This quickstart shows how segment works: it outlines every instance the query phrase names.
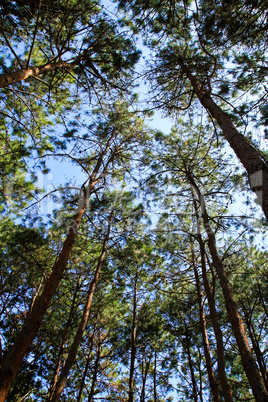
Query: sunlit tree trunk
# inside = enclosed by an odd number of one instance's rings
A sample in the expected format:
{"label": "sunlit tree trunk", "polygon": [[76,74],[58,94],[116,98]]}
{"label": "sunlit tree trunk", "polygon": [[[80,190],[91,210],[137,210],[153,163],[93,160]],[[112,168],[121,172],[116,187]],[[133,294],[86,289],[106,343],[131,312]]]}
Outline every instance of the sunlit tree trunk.
{"label": "sunlit tree trunk", "polygon": [[268,221],[268,166],[267,162],[254,146],[248,142],[246,138],[236,129],[229,115],[225,112],[214,102],[209,93],[202,88],[195,77],[182,59],[179,59],[180,66],[192,85],[194,91],[202,104],[213,118],[215,118],[221,128],[224,135],[233,150],[245,168],[248,174],[249,182],[251,189],[257,194],[259,202]]}
{"label": "sunlit tree trunk", "polygon": [[187,177],[195,192],[198,198],[201,208],[203,224],[207,234],[208,240],[208,245],[211,255],[214,267],[215,267],[222,289],[227,311],[237,343],[241,358],[243,367],[254,395],[257,402],[261,402],[268,401],[268,393],[266,389],[262,378],[260,374],[249,345],[242,319],[239,313],[238,308],[233,296],[228,278],[225,272],[223,264],[218,254],[215,235],[210,224],[205,204],[203,195],[196,183],[191,172],[187,171]]}
{"label": "sunlit tree trunk", "polygon": [[196,282],[197,292],[198,296],[199,308],[200,323],[203,341],[203,344],[206,364],[209,381],[213,397],[215,402],[221,401],[218,390],[218,386],[216,381],[210,354],[210,347],[207,333],[206,324],[206,319],[204,309],[204,304],[202,292],[198,271],[196,265],[194,252],[192,249],[193,265]]}

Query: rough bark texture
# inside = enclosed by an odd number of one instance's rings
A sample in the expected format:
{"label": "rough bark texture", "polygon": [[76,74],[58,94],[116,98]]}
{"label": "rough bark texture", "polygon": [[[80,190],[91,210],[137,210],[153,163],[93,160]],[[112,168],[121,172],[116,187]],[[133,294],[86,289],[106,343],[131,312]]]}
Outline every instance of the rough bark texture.
{"label": "rough bark texture", "polygon": [[197,269],[195,261],[195,257],[192,249],[193,265],[196,282],[199,306],[199,311],[200,323],[202,335],[204,351],[207,370],[210,386],[214,400],[214,402],[220,402],[221,400],[218,390],[218,386],[216,381],[210,354],[210,347],[207,333],[206,324],[206,319],[203,304],[203,298],[201,286]]}
{"label": "rough bark texture", "polygon": [[[104,173],[108,166],[111,156],[103,169],[101,175],[99,172],[103,163],[103,158],[110,148],[111,137],[107,142],[104,150],[99,157],[90,179],[90,182],[82,197],[80,198],[78,207],[72,223],[69,229],[68,234],[58,257],[55,262],[50,275],[46,283],[41,294],[35,301],[34,305],[31,306],[31,310],[28,315],[22,328],[15,341],[13,346],[4,359],[0,372],[0,402],[4,402],[21,363],[42,322],[43,318],[60,281],[67,266],[68,260],[75,242],[80,224],[87,206],[90,195],[95,186]],[[99,174],[98,178],[95,177]]]}
{"label": "rough bark texture", "polygon": [[84,308],[83,315],[75,336],[72,344],[67,358],[56,385],[55,390],[51,399],[52,402],[58,402],[61,394],[64,388],[68,375],[73,364],[77,353],[78,348],[82,339],[89,316],[93,295],[97,284],[99,279],[102,264],[104,260],[107,248],[110,232],[112,214],[108,225],[108,229],[104,241],[101,254],[98,260],[97,268],[96,268],[93,279],[90,284],[87,296],[87,299]]}
{"label": "rough bark texture", "polygon": [[215,267],[220,283],[225,301],[226,308],[235,337],[241,358],[243,367],[247,377],[255,398],[256,402],[268,402],[268,394],[254,358],[249,345],[242,319],[239,313],[238,308],[233,296],[228,278],[225,272],[224,267],[218,254],[215,235],[210,225],[209,218],[206,209],[203,196],[189,171],[188,174],[188,178],[198,197],[201,206],[203,223],[208,237],[208,245],[211,255],[214,267]]}
{"label": "rough bark texture", "polygon": [[248,142],[246,138],[236,129],[229,115],[220,108],[213,100],[207,91],[204,91],[181,58],[180,65],[183,71],[191,83],[194,91],[201,103],[220,126],[226,139],[237,156],[247,171],[250,187],[256,194],[258,198],[258,202],[261,206],[267,221],[268,219],[268,166],[267,162],[254,146]]}

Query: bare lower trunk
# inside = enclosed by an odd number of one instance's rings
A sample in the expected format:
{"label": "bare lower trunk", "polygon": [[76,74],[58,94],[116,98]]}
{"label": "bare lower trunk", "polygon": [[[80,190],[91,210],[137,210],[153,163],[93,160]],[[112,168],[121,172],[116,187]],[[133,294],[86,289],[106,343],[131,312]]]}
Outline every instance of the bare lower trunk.
{"label": "bare lower trunk", "polygon": [[236,129],[229,115],[225,112],[214,102],[209,93],[204,91],[181,58],[179,62],[183,71],[191,82],[194,91],[201,103],[207,110],[213,118],[215,118],[221,128],[224,135],[235,153],[245,168],[248,174],[249,182],[251,189],[257,194],[258,202],[261,206],[267,221],[268,219],[268,165],[266,160],[254,146],[248,142],[246,138]]}
{"label": "bare lower trunk", "polygon": [[187,172],[187,176],[197,195],[201,206],[203,223],[208,237],[208,245],[211,255],[214,267],[215,267],[222,289],[227,311],[237,343],[241,358],[243,367],[254,395],[257,402],[268,402],[268,393],[266,389],[262,378],[260,374],[249,345],[244,326],[231,290],[229,282],[222,263],[217,251],[215,235],[211,227],[207,213],[203,195],[196,184],[190,172]]}
{"label": "bare lower trunk", "polygon": [[200,323],[203,341],[204,352],[207,370],[211,390],[213,396],[214,402],[220,402],[221,400],[218,390],[218,386],[216,381],[210,354],[210,348],[209,343],[206,326],[206,319],[203,304],[203,297],[198,273],[197,268],[195,264],[195,258],[193,250],[192,251],[193,261],[193,265],[196,282],[197,291],[198,295],[199,309]]}
{"label": "bare lower trunk", "polygon": [[67,358],[64,366],[62,369],[60,376],[55,387],[55,390],[51,399],[52,402],[58,402],[61,394],[63,390],[68,376],[71,368],[74,362],[77,352],[79,346],[83,336],[88,319],[90,311],[93,295],[97,284],[99,279],[102,264],[104,260],[107,248],[110,232],[111,223],[113,214],[111,214],[107,232],[104,241],[101,254],[98,260],[97,268],[96,268],[92,282],[90,284],[89,290],[87,295],[87,299],[85,304],[82,318],[75,336],[72,344]]}
{"label": "bare lower trunk", "polygon": [[186,343],[186,348],[188,359],[188,363],[189,365],[191,378],[192,386],[193,400],[196,402],[198,402],[198,394],[197,387],[192,360],[190,346],[189,336],[188,329],[186,323],[185,324],[186,329],[185,333]]}
{"label": "bare lower trunk", "polygon": [[146,359],[144,359],[145,361],[145,370],[143,370],[142,377],[142,388],[141,393],[140,402],[145,402],[145,391],[146,381],[149,369],[150,363],[150,361],[146,361]]}

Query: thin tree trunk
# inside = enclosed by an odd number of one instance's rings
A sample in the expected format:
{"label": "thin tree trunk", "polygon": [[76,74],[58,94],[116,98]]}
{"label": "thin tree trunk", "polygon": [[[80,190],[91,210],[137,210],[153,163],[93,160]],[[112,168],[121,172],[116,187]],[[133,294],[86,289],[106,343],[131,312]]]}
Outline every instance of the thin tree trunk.
{"label": "thin tree trunk", "polygon": [[227,311],[237,343],[241,358],[243,367],[254,395],[257,402],[268,402],[268,393],[266,389],[262,378],[260,374],[249,345],[244,326],[231,290],[230,285],[221,260],[218,254],[215,235],[209,223],[209,219],[204,201],[204,197],[195,182],[190,172],[188,170],[187,175],[190,183],[193,187],[198,197],[201,207],[203,223],[208,237],[208,244],[212,259],[214,265],[218,275],[222,289]]}
{"label": "thin tree trunk", "polygon": [[216,381],[212,363],[211,359],[209,342],[207,334],[206,323],[206,319],[205,315],[203,302],[203,298],[199,276],[196,265],[194,251],[192,250],[193,265],[196,282],[197,292],[198,296],[199,308],[200,323],[203,341],[204,351],[207,370],[210,385],[214,401],[216,402],[220,402],[221,400],[218,390],[218,386]]}
{"label": "thin tree trunk", "polygon": [[202,272],[202,276],[205,290],[209,306],[211,320],[214,331],[216,342],[217,347],[216,348],[217,355],[218,371],[219,379],[223,393],[224,399],[227,402],[233,402],[233,394],[232,389],[227,377],[225,367],[225,356],[223,338],[217,313],[214,298],[209,285],[206,269],[205,254],[204,244],[200,234],[198,234],[198,238],[200,249],[201,260]]}
{"label": "thin tree trunk", "polygon": [[96,268],[93,279],[90,284],[89,290],[87,295],[87,299],[85,304],[82,318],[75,336],[72,344],[67,358],[56,385],[55,390],[52,397],[51,402],[58,402],[61,394],[64,388],[68,375],[73,364],[77,353],[78,348],[81,342],[89,316],[93,295],[97,284],[99,279],[102,264],[104,260],[106,254],[107,246],[110,234],[111,222],[112,222],[113,212],[112,212],[109,220],[107,232],[104,240],[101,254],[98,260],[97,268]]}
{"label": "thin tree trunk", "polygon": [[248,142],[246,138],[236,129],[229,115],[220,108],[213,100],[208,92],[202,89],[198,82],[189,69],[185,64],[181,58],[179,62],[182,69],[190,81],[194,91],[201,103],[218,123],[222,130],[225,137],[242,164],[245,168],[248,174],[249,182],[251,189],[257,194],[259,202],[268,221],[268,166],[267,162],[254,146]]}
{"label": "thin tree trunk", "polygon": [[225,367],[225,356],[223,339],[222,332],[220,326],[216,309],[214,297],[212,292],[211,292],[206,270],[206,266],[205,249],[204,245],[200,231],[200,226],[197,207],[195,199],[194,201],[194,205],[197,222],[197,238],[199,245],[201,260],[202,277],[210,311],[210,315],[215,336],[217,348],[216,349],[217,354],[218,372],[220,382],[223,393],[224,399],[227,402],[233,402],[233,394],[232,389],[227,377]]}
{"label": "thin tree trunk", "polygon": [[103,158],[110,149],[111,136],[106,145],[105,149],[101,153],[96,163],[96,165],[91,175],[89,184],[83,195],[79,201],[77,212],[74,217],[72,224],[69,229],[68,234],[58,257],[55,262],[50,275],[45,284],[41,295],[37,298],[28,315],[22,328],[17,337],[13,346],[4,359],[0,372],[0,402],[4,402],[7,395],[18,370],[23,359],[40,326],[51,300],[55,293],[59,283],[67,266],[68,260],[74,245],[82,219],[88,203],[91,194],[94,188],[107,169],[112,157],[111,156],[103,168],[101,175],[99,172],[103,163]]}
{"label": "thin tree trunk", "polygon": [[136,267],[136,271],[134,283],[133,305],[132,331],[131,348],[130,374],[129,375],[129,393],[128,402],[133,402],[134,398],[134,372],[135,368],[136,348],[136,330],[137,308],[137,286],[138,274],[138,270]]}
{"label": "thin tree trunk", "polygon": [[92,402],[93,400],[94,392],[97,380],[98,369],[100,361],[100,353],[101,347],[99,343],[97,350],[97,354],[95,362],[93,375],[91,387],[90,393],[88,398],[88,402]]}
{"label": "thin tree trunk", "polygon": [[146,358],[145,361],[145,371],[146,372],[142,373],[142,388],[141,393],[140,402],[145,402],[145,390],[147,375],[149,370],[150,362],[151,361],[146,361]]}
{"label": "thin tree trunk", "polygon": [[48,402],[51,402],[51,400],[55,387],[60,369],[61,364],[64,351],[64,346],[66,342],[67,338],[67,335],[72,321],[74,313],[75,303],[80,284],[78,280],[75,291],[73,296],[72,303],[68,319],[65,325],[64,331],[56,363],[53,374],[49,391]]}
{"label": "thin tree trunk", "polygon": [[192,384],[193,394],[193,398],[195,402],[198,402],[198,399],[197,394],[198,396],[196,380],[195,378],[193,365],[191,355],[190,344],[187,324],[185,322],[186,332],[185,330],[186,344],[187,354],[188,358],[188,362],[190,370]]}
{"label": "thin tree trunk", "polygon": [[84,386],[90,362],[93,348],[94,339],[96,328],[98,318],[98,314],[97,317],[96,321],[94,325],[93,333],[91,337],[90,351],[89,352],[86,361],[86,365],[83,374],[80,386],[79,393],[77,400],[77,402],[80,402],[81,399]]}
{"label": "thin tree trunk", "polygon": [[245,313],[245,317],[248,331],[252,344],[256,357],[260,370],[260,371],[266,387],[267,390],[268,388],[268,382],[266,366],[265,361],[263,357],[263,353],[261,351],[258,340],[256,336],[254,328],[251,319],[248,315],[249,314]]}
{"label": "thin tree trunk", "polygon": [[154,402],[157,402],[157,386],[156,382],[157,378],[156,377],[157,361],[157,353],[155,350],[154,359]]}

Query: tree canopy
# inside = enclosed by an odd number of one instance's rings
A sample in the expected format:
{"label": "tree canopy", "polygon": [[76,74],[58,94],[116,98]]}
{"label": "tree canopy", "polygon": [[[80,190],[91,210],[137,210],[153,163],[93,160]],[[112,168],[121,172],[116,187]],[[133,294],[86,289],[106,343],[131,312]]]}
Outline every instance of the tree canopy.
{"label": "tree canopy", "polygon": [[268,130],[267,40],[268,14],[266,1],[183,0],[127,1],[75,0],[1,1],[0,10],[0,97],[0,191],[1,209],[0,232],[1,245],[0,258],[0,401],[90,401],[153,402],[176,401],[268,401],[267,347],[268,325],[267,260],[268,176],[267,134]]}

